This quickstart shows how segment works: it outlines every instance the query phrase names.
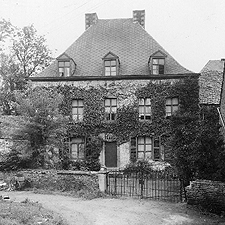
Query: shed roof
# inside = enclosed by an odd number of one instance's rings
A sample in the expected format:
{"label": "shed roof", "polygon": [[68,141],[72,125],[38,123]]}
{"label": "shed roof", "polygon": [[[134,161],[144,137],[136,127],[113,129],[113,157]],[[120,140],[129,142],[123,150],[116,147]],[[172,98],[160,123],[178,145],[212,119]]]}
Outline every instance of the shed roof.
{"label": "shed roof", "polygon": [[208,62],[203,68],[200,73],[199,82],[200,89],[199,93],[200,99],[200,104],[220,104],[220,99],[222,84],[223,78],[223,74],[224,62],[220,60],[209,60]]}

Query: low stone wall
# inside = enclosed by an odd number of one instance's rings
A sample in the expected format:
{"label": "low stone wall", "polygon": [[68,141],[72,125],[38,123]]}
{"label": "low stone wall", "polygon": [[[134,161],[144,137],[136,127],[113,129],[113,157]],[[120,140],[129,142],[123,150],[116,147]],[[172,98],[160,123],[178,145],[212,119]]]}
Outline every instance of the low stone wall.
{"label": "low stone wall", "polygon": [[98,176],[96,172],[70,171],[45,170],[24,170],[19,172],[11,173],[3,173],[3,179],[8,183],[13,177],[22,175],[27,183],[26,187],[29,188],[44,190],[52,191],[71,192],[75,194],[80,197],[85,194],[92,195],[96,195],[99,193],[99,189]]}
{"label": "low stone wall", "polygon": [[196,205],[200,205],[204,208],[210,211],[215,213],[220,214],[225,212],[225,183],[220,182],[216,181],[204,180],[198,180],[191,182],[191,185],[186,188],[187,192],[187,203],[189,204]]}

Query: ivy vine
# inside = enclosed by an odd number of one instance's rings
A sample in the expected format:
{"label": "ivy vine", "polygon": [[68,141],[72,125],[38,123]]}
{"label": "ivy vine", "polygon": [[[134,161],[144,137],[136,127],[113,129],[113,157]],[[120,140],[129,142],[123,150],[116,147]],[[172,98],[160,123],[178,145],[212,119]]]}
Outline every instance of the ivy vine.
{"label": "ivy vine", "polygon": [[[121,100],[126,98],[127,94],[121,94],[121,91],[122,87],[117,87],[118,84],[115,82],[110,85],[110,88],[102,86],[90,87],[89,89],[80,87],[66,85],[57,87],[59,93],[60,93],[64,96],[64,100],[60,107],[61,113],[66,116],[70,116],[70,122],[68,125],[68,137],[84,136],[89,138],[89,143],[93,143],[93,137],[98,138],[101,133],[112,133],[116,138],[118,145],[129,141],[130,137],[146,135],[147,136],[159,136],[163,134],[162,142],[165,143],[169,140],[171,129],[171,120],[165,117],[165,105],[167,97],[179,97],[179,101],[180,105],[179,109],[179,113],[184,114],[187,112],[197,114],[199,110],[198,103],[198,92],[199,90],[197,77],[188,77],[183,79],[168,81],[149,81],[145,86],[133,86],[135,99],[134,99],[132,104],[120,106],[117,110],[117,120],[110,122],[104,120],[104,100],[108,95],[109,93]],[[152,106],[152,121],[140,121],[138,115],[138,98],[151,98]],[[82,122],[77,122],[73,121],[71,115],[73,99],[84,99],[84,118]],[[93,158],[98,158],[101,150],[101,145],[97,144],[94,149],[87,151],[89,155],[96,156]]]}

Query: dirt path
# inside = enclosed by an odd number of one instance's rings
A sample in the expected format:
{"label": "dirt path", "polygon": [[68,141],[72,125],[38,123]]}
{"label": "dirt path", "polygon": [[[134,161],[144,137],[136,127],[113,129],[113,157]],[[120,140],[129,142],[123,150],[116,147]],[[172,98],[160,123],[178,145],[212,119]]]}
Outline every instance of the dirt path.
{"label": "dirt path", "polygon": [[213,222],[216,221],[208,218],[200,218],[199,215],[194,215],[186,210],[183,204],[174,204],[147,200],[129,199],[104,199],[84,200],[65,196],[36,194],[29,192],[0,192],[0,195],[4,196],[8,195],[12,201],[22,201],[28,198],[29,200],[41,203],[44,207],[60,214],[67,220],[70,225],[171,225],[200,224],[204,225],[221,224]]}

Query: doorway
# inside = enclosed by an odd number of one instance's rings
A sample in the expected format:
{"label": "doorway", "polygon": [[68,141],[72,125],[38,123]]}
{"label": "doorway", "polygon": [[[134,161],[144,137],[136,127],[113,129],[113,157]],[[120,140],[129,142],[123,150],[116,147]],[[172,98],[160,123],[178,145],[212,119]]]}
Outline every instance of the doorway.
{"label": "doorway", "polygon": [[117,167],[117,143],[115,142],[105,142],[105,166],[108,167]]}

